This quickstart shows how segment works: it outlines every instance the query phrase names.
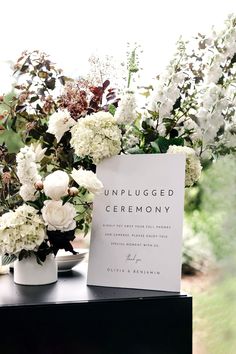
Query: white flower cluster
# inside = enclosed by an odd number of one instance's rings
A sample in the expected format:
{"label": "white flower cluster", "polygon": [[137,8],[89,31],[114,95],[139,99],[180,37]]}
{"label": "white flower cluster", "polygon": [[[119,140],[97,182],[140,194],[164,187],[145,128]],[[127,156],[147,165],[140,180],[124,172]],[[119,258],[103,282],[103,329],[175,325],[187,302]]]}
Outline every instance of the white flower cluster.
{"label": "white flower cluster", "polygon": [[129,124],[133,122],[136,118],[136,101],[135,96],[133,92],[128,92],[124,94],[119,102],[119,103],[114,116],[118,124]]}
{"label": "white flower cluster", "polygon": [[182,71],[176,71],[176,65],[172,65],[175,63],[171,63],[167,68],[163,75],[161,75],[156,86],[153,91],[150,97],[148,105],[148,109],[154,112],[158,113],[159,119],[159,124],[161,123],[163,118],[171,116],[171,112],[176,101],[180,95],[180,88],[183,84],[185,76]]}
{"label": "white flower cluster", "polygon": [[72,147],[74,148],[76,154],[82,158],[88,156],[92,158],[94,164],[98,164],[103,159],[111,156],[119,154],[121,147],[121,132],[118,126],[114,117],[110,113],[101,111],[85,117],[78,120],[76,124],[71,130],[72,137],[70,142]]}
{"label": "white flower cluster", "polygon": [[22,185],[19,192],[20,195],[24,201],[34,201],[36,198],[36,194],[35,183],[41,181],[41,177],[38,172],[38,168],[37,163],[40,162],[44,155],[46,149],[42,149],[40,144],[36,145],[22,147],[16,157],[17,167],[17,175]]}
{"label": "white flower cluster", "polygon": [[87,190],[95,195],[100,193],[103,187],[103,185],[101,181],[97,178],[96,174],[91,171],[80,169],[79,170],[73,169],[72,173],[71,174],[72,177],[78,185],[83,187],[87,189]]}
{"label": "white flower cluster", "polygon": [[203,144],[202,142],[203,150],[209,144],[213,142],[219,130],[224,124],[224,118],[223,111],[227,108],[228,102],[223,89],[218,85],[212,83],[201,89],[198,96],[198,102],[199,108],[196,113],[197,120],[202,132],[202,136]]}
{"label": "white flower cluster", "polygon": [[75,120],[71,118],[69,111],[65,109],[66,110],[59,110],[59,111],[52,114],[49,119],[47,132],[51,133],[51,134],[55,135],[57,142],[61,142],[60,141],[65,132],[69,130],[72,126],[76,124]]}
{"label": "white flower cluster", "polygon": [[[195,148],[202,156],[207,154],[208,156],[226,152],[230,150],[236,151],[235,137],[236,133],[236,96],[235,92],[236,78],[236,65],[235,61],[236,51],[236,16],[230,16],[226,22],[225,28],[219,32],[213,30],[210,36],[198,34],[195,39],[189,42],[184,42],[180,40],[177,45],[177,52],[164,73],[159,78],[147,105],[148,109],[154,113],[142,117],[141,121],[147,122],[159,135],[168,139],[168,128],[170,127],[178,132],[178,136],[186,140],[187,144]],[[149,124],[152,119],[154,124]],[[162,118],[168,118],[164,122]],[[180,101],[176,101],[179,97]]]}
{"label": "white flower cluster", "polygon": [[0,254],[18,254],[22,250],[32,250],[37,251],[39,245],[44,241],[45,237],[45,227],[44,223],[42,219],[38,214],[37,210],[30,206],[25,204],[23,204],[14,211],[10,211],[4,214],[0,218]]}
{"label": "white flower cluster", "polygon": [[233,16],[229,16],[228,20],[226,22],[226,28],[218,33],[215,30],[212,35],[212,38],[208,38],[209,47],[207,59],[208,59],[204,70],[205,78],[205,83],[217,83],[224,73],[224,67],[227,60],[231,59],[236,52],[236,34],[235,21]]}
{"label": "white flower cluster", "polygon": [[191,79],[191,87],[194,92],[195,89],[195,113],[196,121],[201,129],[203,138],[201,151],[204,153],[213,149],[217,150],[218,146],[226,146],[227,148],[236,149],[235,138],[235,121],[234,117],[235,109],[235,103],[236,66],[234,58],[236,54],[236,26],[235,15],[230,15],[227,20],[224,29],[220,31],[213,30],[210,36],[206,36],[199,34],[196,38],[196,43],[192,42],[188,46],[189,53],[186,57],[183,67]]}
{"label": "white flower cluster", "polygon": [[203,137],[203,134],[201,129],[197,123],[191,118],[189,116],[181,118],[178,123],[183,123],[183,127],[179,129],[180,134],[184,134],[184,131],[188,131],[189,136],[194,144],[202,141]]}
{"label": "white flower cluster", "polygon": [[185,154],[186,156],[185,177],[185,186],[187,187],[191,187],[200,177],[201,173],[201,169],[202,169],[200,161],[195,152],[193,149],[185,146],[181,146],[171,145],[168,150],[167,153],[176,154],[180,154],[178,153]]}

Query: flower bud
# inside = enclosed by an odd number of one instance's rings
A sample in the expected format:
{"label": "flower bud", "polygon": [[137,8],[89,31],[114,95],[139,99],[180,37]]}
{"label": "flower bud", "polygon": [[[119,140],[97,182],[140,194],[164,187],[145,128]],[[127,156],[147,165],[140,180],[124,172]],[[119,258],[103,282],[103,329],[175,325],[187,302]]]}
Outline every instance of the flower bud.
{"label": "flower bud", "polygon": [[9,184],[11,179],[11,173],[9,172],[4,172],[2,175],[2,180],[4,184]]}
{"label": "flower bud", "polygon": [[68,193],[70,196],[74,196],[78,195],[79,190],[75,187],[72,187],[68,189]]}
{"label": "flower bud", "polygon": [[37,181],[34,185],[36,190],[42,190],[43,188],[43,182],[41,181]]}

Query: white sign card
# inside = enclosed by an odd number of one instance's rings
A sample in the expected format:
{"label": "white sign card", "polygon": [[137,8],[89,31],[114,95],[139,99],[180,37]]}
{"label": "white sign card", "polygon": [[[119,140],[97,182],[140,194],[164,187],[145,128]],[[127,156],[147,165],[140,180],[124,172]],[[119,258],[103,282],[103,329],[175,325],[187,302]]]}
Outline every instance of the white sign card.
{"label": "white sign card", "polygon": [[184,203],[185,155],[181,154],[146,154],[144,155],[120,155],[105,160],[97,166],[97,175],[104,185],[103,193],[95,198],[92,225],[88,275],[87,281],[88,285],[145,289],[180,292],[181,266],[181,251]]}

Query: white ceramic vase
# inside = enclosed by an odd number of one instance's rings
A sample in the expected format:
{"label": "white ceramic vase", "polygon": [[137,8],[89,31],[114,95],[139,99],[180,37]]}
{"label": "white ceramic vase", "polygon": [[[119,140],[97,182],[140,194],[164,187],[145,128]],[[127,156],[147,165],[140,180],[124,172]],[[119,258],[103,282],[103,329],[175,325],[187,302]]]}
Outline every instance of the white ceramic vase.
{"label": "white ceramic vase", "polygon": [[54,283],[57,281],[58,274],[57,271],[57,264],[54,255],[50,254],[42,264],[42,265],[38,264],[35,257],[30,257],[22,259],[21,261],[17,260],[14,263],[14,283],[22,285],[44,285]]}

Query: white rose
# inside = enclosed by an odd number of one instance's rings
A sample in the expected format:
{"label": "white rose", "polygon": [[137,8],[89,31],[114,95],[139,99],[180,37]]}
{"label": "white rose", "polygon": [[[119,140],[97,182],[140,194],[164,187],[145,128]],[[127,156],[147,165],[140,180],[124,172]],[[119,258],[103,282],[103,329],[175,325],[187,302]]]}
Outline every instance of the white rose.
{"label": "white rose", "polygon": [[69,177],[66,172],[59,170],[57,170],[46,177],[43,184],[44,186],[44,190],[45,194],[53,200],[60,200],[60,198],[68,194],[68,191]]}
{"label": "white rose", "polygon": [[75,169],[74,168],[71,174],[72,178],[76,181],[77,184],[84,187],[90,192],[94,194],[99,194],[101,191],[103,187],[103,185],[101,181],[97,178],[96,174],[91,171],[87,171],[82,169],[77,170]]}
{"label": "white rose", "polygon": [[57,112],[56,112],[51,115],[49,119],[48,128],[47,132],[51,133],[51,134],[55,135],[57,142],[59,142],[66,131],[68,131],[72,126],[76,124],[75,120],[71,118],[70,113],[66,110],[61,110]]}
{"label": "white rose", "polygon": [[45,222],[47,226],[49,231],[53,231],[58,230],[65,232],[70,230],[74,230],[76,227],[76,223],[74,219],[76,215],[76,211],[73,205],[69,203],[62,204],[62,201],[49,200],[44,202],[44,206],[42,209],[42,215]]}

